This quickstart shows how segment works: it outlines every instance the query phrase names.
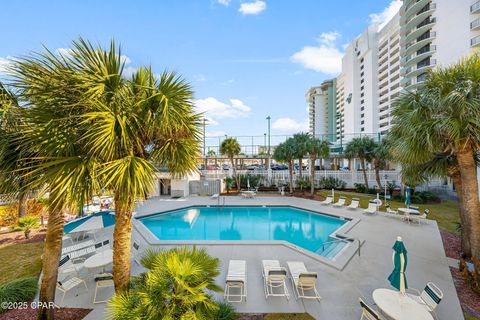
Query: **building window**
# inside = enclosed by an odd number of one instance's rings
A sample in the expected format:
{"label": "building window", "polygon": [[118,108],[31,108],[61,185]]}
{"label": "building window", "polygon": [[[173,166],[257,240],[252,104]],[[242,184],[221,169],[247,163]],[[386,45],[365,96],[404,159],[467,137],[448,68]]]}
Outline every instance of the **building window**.
{"label": "building window", "polygon": [[361,131],[362,132],[366,131],[365,130],[362,126]]}
{"label": "building window", "polygon": [[361,65],[360,70],[363,70],[364,69],[364,65]]}
{"label": "building window", "polygon": [[361,95],[362,99],[364,97],[364,93],[362,91]]}
{"label": "building window", "polygon": [[364,76],[364,72],[361,72],[360,76],[363,77]]}
{"label": "building window", "polygon": [[365,100],[361,100],[361,104],[364,104]]}
{"label": "building window", "polygon": [[359,89],[363,91],[364,90],[364,86],[360,86],[362,87]]}
{"label": "building window", "polygon": [[363,112],[361,115],[361,118],[364,118],[365,114]]}
{"label": "building window", "polygon": [[365,107],[363,105],[361,108],[361,111],[364,111]]}
{"label": "building window", "polygon": [[362,64],[364,62],[364,58],[363,57],[360,61]]}
{"label": "building window", "polygon": [[362,126],[364,124],[364,120],[362,120],[361,123]]}

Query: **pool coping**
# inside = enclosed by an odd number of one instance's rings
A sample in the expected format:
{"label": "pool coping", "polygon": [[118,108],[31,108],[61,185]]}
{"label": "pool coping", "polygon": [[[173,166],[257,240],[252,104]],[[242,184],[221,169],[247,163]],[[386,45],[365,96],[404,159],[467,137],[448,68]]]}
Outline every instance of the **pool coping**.
{"label": "pool coping", "polygon": [[348,232],[354,228],[361,220],[360,218],[343,216],[340,214],[332,214],[310,209],[295,205],[253,205],[227,205],[226,207],[287,207],[311,212],[347,221],[332,233],[328,236],[338,239],[347,240],[348,244],[338,252],[336,256],[330,259],[295,245],[285,240],[162,240],[157,238],[140,220],[149,217],[190,208],[206,207],[224,207],[215,205],[187,205],[176,208],[143,215],[135,215],[132,224],[136,234],[141,237],[147,245],[169,246],[182,245],[198,245],[202,246],[223,245],[259,245],[278,246],[285,247],[307,256],[329,266],[341,271],[359,250],[364,241],[349,236]]}

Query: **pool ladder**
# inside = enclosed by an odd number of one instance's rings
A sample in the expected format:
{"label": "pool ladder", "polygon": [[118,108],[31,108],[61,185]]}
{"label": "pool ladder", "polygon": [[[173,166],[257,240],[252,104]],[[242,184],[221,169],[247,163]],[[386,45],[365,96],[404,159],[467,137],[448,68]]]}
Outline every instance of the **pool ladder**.
{"label": "pool ladder", "polygon": [[[222,210],[224,206],[225,208],[225,196],[220,197],[220,195],[217,199],[217,207],[220,208],[221,206]],[[222,205],[221,203],[222,201]]]}

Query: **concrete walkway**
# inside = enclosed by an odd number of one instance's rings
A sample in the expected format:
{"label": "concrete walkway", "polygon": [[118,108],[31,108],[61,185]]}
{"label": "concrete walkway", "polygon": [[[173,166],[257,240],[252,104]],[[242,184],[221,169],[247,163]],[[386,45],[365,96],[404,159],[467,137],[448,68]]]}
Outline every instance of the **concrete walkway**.
{"label": "concrete walkway", "polygon": [[[408,224],[400,220],[380,214],[372,216],[363,215],[360,210],[353,211],[321,205],[315,201],[286,197],[263,197],[255,199],[243,199],[239,197],[226,197],[226,205],[288,205],[361,220],[347,234],[364,241],[360,256],[355,255],[342,271],[338,270],[296,250],[285,246],[267,245],[246,245],[240,242],[234,245],[217,244],[204,246],[212,256],[219,257],[223,268],[216,282],[223,286],[229,259],[240,259],[248,261],[248,299],[246,303],[234,304],[238,312],[246,313],[293,312],[308,312],[317,319],[342,320],[359,319],[361,314],[358,298],[363,297],[372,304],[372,291],[377,288],[391,288],[386,279],[392,270],[392,246],[397,235],[402,236],[409,254],[407,273],[408,285],[422,290],[427,281],[431,281],[438,285],[444,293],[444,298],[438,308],[439,319],[452,320],[464,319],[449,269],[449,262],[445,256],[439,231],[435,220],[422,225]],[[263,284],[261,274],[261,259],[278,259],[282,265],[286,265],[286,261],[304,261],[308,269],[319,273],[318,286],[319,292],[323,299],[319,302],[311,301],[295,301],[293,295],[289,301],[283,298],[270,298],[266,300],[263,293]],[[151,199],[137,206],[137,217],[193,205],[214,205],[219,202],[206,197],[192,197],[185,199],[176,200],[166,199]],[[105,319],[104,304],[92,306],[94,287],[93,279],[88,280],[90,290],[87,294],[84,288],[69,293],[65,299],[65,305],[96,309],[84,319]],[[139,266],[133,264],[132,273],[137,274],[141,271]],[[134,239],[143,239],[136,229],[133,235]],[[288,290],[294,292],[289,282]],[[221,300],[221,293],[216,297]]]}

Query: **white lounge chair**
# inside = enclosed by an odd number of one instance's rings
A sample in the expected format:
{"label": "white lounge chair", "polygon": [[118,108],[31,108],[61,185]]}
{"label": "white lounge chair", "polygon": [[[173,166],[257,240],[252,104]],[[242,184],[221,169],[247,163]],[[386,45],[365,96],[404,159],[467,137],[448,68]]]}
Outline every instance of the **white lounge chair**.
{"label": "white lounge chair", "polygon": [[359,302],[362,308],[362,314],[360,320],[382,320],[376,311],[366,303],[360,298],[359,297]]}
{"label": "white lounge chair", "polygon": [[418,222],[416,223],[421,224],[422,221],[426,221],[428,213],[429,213],[429,209],[425,209],[423,214],[419,215],[413,214],[409,214],[409,221],[414,222]]}
{"label": "white lounge chair", "polygon": [[364,209],[363,212],[366,213],[371,214],[375,214],[377,211],[378,207],[378,203],[376,201],[372,200],[369,202],[368,208]]}
{"label": "white lounge chair", "polygon": [[438,305],[443,298],[443,293],[433,282],[428,282],[421,294],[419,290],[412,288],[407,289],[415,292],[415,294],[407,293],[407,296],[411,298],[423,306],[426,310],[430,312],[436,317],[435,311]]}
{"label": "white lounge chair", "polygon": [[82,242],[66,247],[65,246],[62,250],[62,255],[68,254],[68,253],[82,249],[88,247],[94,246],[95,244],[96,243],[92,240],[89,240]]}
{"label": "white lounge chair", "polygon": [[214,193],[211,197],[211,199],[218,199],[219,198],[219,194],[217,192],[215,195]]}
{"label": "white lounge chair", "polygon": [[58,270],[59,274],[63,275],[64,274],[75,273],[76,276],[78,276],[80,271],[83,269],[83,264],[77,263],[78,264],[73,263],[73,262],[69,255],[64,256],[59,262],[59,266]]}
{"label": "white lounge chair", "polygon": [[56,286],[59,291],[63,293],[62,300],[61,298],[60,304],[62,304],[65,296],[67,292],[71,290],[81,284],[83,284],[88,292],[88,288],[84,280],[81,279],[77,277],[73,277],[63,282],[59,281],[57,282],[57,286]]}
{"label": "white lounge chair", "polygon": [[345,205],[346,199],[346,197],[342,196],[340,196],[338,201],[334,203],[333,202],[333,206],[341,207]]}
{"label": "white lounge chair", "polygon": [[318,277],[317,273],[313,272],[308,272],[303,262],[292,261],[288,261],[287,264],[290,274],[291,281],[294,288],[294,293],[297,300],[300,298],[309,299],[315,299],[320,301],[321,297],[317,291],[316,286],[316,281]]}
{"label": "white lounge chair", "polygon": [[360,200],[357,198],[352,198],[351,202],[349,206],[346,207],[349,209],[357,209],[359,206]]}
{"label": "white lounge chair", "polygon": [[330,196],[327,196],[325,200],[321,202],[320,203],[320,204],[325,205],[327,205],[332,204],[333,200],[333,197],[329,195]]}
{"label": "white lounge chair", "polygon": [[[278,297],[285,297],[289,300],[289,295],[288,290],[286,285],[287,271],[281,267],[278,260],[262,260],[262,270],[264,281],[264,285],[265,297],[267,298],[271,296]],[[273,291],[279,291],[276,293]]]}
{"label": "white lounge chair", "polygon": [[98,274],[96,275],[94,280],[95,280],[96,285],[93,302],[94,304],[107,302],[109,299],[97,301],[97,293],[99,288],[112,287],[114,287],[113,274],[109,273],[104,273],[102,274]]}
{"label": "white lounge chair", "polygon": [[[246,261],[242,260],[230,260],[226,279],[224,295],[224,299],[229,302],[241,302],[247,299],[247,272]],[[233,290],[238,291],[238,293],[232,293]]]}

